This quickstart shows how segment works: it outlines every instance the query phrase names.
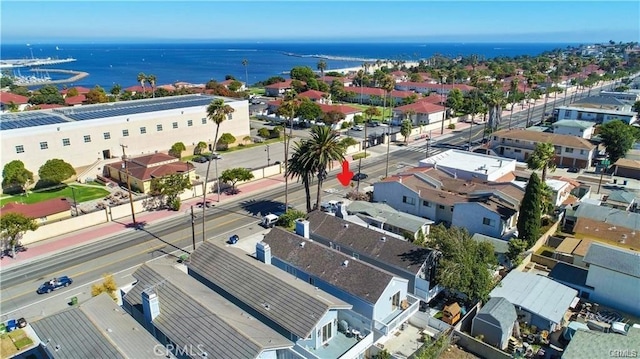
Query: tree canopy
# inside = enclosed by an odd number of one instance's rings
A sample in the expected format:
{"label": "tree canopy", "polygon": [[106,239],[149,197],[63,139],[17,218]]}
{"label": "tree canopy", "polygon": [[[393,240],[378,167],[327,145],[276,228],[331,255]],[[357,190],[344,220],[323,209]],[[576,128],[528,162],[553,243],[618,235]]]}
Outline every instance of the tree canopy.
{"label": "tree canopy", "polygon": [[44,164],[39,169],[38,173],[40,180],[47,183],[51,183],[55,184],[60,183],[76,174],[74,168],[68,163],[61,159],[50,159]]}
{"label": "tree canopy", "polygon": [[527,168],[534,170],[542,170],[542,183],[546,182],[547,170],[552,172],[556,170],[555,158],[555,149],[553,144],[549,143],[537,143],[534,150],[531,154],[527,159]]}
{"label": "tree canopy", "polygon": [[412,129],[412,125],[410,121],[408,120],[403,120],[401,124],[400,132],[401,134],[404,138],[405,143],[407,143],[409,135],[411,134]]}
{"label": "tree canopy", "polygon": [[313,68],[311,68],[307,66],[296,66],[291,69],[290,74],[291,79],[293,79],[305,82],[309,82],[310,78],[315,80],[316,75],[312,69]]}
{"label": "tree canopy", "polygon": [[627,152],[631,149],[635,141],[640,138],[638,130],[620,120],[614,120],[599,126],[599,132],[602,139],[611,163],[615,163],[618,159],[623,158]]}
{"label": "tree canopy", "polygon": [[236,138],[230,133],[223,133],[218,141],[218,143],[224,146],[224,147],[228,147],[228,145],[236,142]]}
{"label": "tree canopy", "polygon": [[497,261],[492,244],[488,242],[478,242],[472,239],[466,229],[458,227],[447,228],[441,224],[431,228],[427,245],[438,250],[442,253],[436,276],[439,284],[464,294],[472,299],[486,300],[494,285],[490,270],[497,265]]}
{"label": "tree canopy", "polygon": [[26,186],[32,183],[34,179],[32,172],[26,169],[23,162],[19,160],[13,160],[4,166],[2,174],[3,178],[2,183],[2,188],[4,189],[14,187],[20,187],[24,191],[26,191]]}
{"label": "tree canopy", "polygon": [[235,191],[237,182],[242,181],[247,181],[254,178],[253,173],[249,169],[245,168],[231,168],[223,171],[220,177],[220,180],[225,183],[230,183],[232,187],[232,191]]}
{"label": "tree canopy", "polygon": [[[181,158],[182,152],[186,150],[186,147],[183,142],[178,142],[174,143],[169,151],[170,155],[177,158]],[[205,146],[206,148],[206,143]]]}
{"label": "tree canopy", "polygon": [[177,173],[159,178],[153,178],[151,181],[151,195],[160,198],[163,204],[170,207],[171,209],[178,210],[180,206],[179,196],[185,189],[189,189],[192,186],[188,175]]}
{"label": "tree canopy", "polygon": [[315,120],[319,118],[322,114],[322,110],[318,104],[310,100],[305,98],[300,103],[297,109],[297,115],[300,119],[307,120]]}
{"label": "tree canopy", "polygon": [[8,244],[15,256],[15,246],[17,246],[23,234],[27,231],[35,231],[38,227],[38,225],[34,219],[27,217],[20,213],[5,213],[0,216],[0,232],[2,236],[3,244],[4,249]]}
{"label": "tree canopy", "polygon": [[518,221],[517,220],[518,237],[526,241],[529,246],[533,245],[538,239],[540,235],[541,220],[542,185],[536,173],[532,173],[526,187],[524,196],[520,206]]}

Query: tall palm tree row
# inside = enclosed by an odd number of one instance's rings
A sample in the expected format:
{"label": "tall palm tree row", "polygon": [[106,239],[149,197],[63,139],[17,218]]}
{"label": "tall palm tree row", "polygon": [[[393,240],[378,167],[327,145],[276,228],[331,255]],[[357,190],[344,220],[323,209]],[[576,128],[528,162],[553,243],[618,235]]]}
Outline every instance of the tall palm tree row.
{"label": "tall palm tree row", "polygon": [[506,101],[505,95],[503,91],[499,88],[493,85],[485,95],[485,102],[489,110],[489,117],[488,122],[489,130],[493,132],[497,130],[499,125],[500,125],[501,119],[502,108]]}
{"label": "tall palm tree row", "polygon": [[151,87],[152,91],[152,97],[155,98],[155,91],[157,78],[155,75],[151,74],[147,76],[146,75],[146,79],[149,83]]}
{"label": "tall palm tree row", "polygon": [[143,92],[143,97],[145,94],[145,84],[147,80],[147,76],[144,73],[140,72],[137,76],[137,80],[140,84],[142,88]]}
{"label": "tall palm tree row", "polygon": [[[384,121],[386,114],[386,110],[387,98],[391,99],[390,95],[393,90],[395,86],[395,81],[391,75],[386,75],[382,80],[380,86],[385,92],[383,103],[383,108],[382,115]],[[387,143],[386,164],[385,177],[389,176],[388,175],[389,160],[390,148],[390,122],[389,124],[387,138]],[[392,105],[390,102],[389,107],[390,105],[390,109]]]}
{"label": "tall palm tree row", "polygon": [[248,74],[247,65],[248,67],[248,61],[247,59],[243,59],[242,62],[242,64],[245,69],[245,79],[246,83],[245,86],[247,90],[249,89]]}
{"label": "tall palm tree row", "polygon": [[326,61],[322,60],[320,60],[317,64],[317,69],[321,72],[321,76],[323,83],[324,81],[324,73],[327,68],[327,64]]}
{"label": "tall palm tree row", "polygon": [[552,172],[556,170],[555,155],[555,149],[552,143],[537,143],[535,148],[531,155],[526,160],[528,168],[534,170],[542,170],[542,174],[541,179],[542,183],[545,183],[548,171]]}
{"label": "tall palm tree row", "polygon": [[285,176],[292,179],[299,178],[302,182],[305,191],[306,205],[306,210],[308,214],[312,210],[311,203],[310,183],[315,173],[315,168],[312,167],[312,162],[307,160],[309,149],[309,141],[303,140],[304,141],[295,142],[292,149],[293,151],[291,157],[288,161],[287,168],[285,171]]}

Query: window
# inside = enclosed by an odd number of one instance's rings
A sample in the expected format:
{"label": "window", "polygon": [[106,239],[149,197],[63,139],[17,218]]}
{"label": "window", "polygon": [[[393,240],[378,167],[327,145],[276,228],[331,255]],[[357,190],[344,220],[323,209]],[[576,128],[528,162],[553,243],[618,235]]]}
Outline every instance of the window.
{"label": "window", "polygon": [[514,152],[517,153],[521,153],[521,150],[519,149],[514,149]]}
{"label": "window", "polygon": [[129,136],[129,132],[128,129],[124,129],[123,131],[122,129],[122,135],[123,137],[127,137]]}
{"label": "window", "polygon": [[313,286],[315,286],[315,282],[314,278],[310,276],[309,279],[309,284]]}
{"label": "window", "polygon": [[332,338],[332,322],[328,323],[322,328],[322,342],[324,343],[328,341]]}
{"label": "window", "polygon": [[352,257],[355,259],[359,259],[359,254],[355,252],[354,251]]}
{"label": "window", "polygon": [[439,205],[438,208],[440,209],[444,209],[445,208],[444,205]]}
{"label": "window", "polygon": [[84,142],[87,143],[91,142],[91,136],[89,135],[84,135]]}
{"label": "window", "polygon": [[202,118],[202,120],[201,120],[203,125],[207,123],[207,119],[206,118]]}
{"label": "window", "polygon": [[103,135],[105,140],[109,140],[111,138],[110,133],[111,132],[105,132]]}
{"label": "window", "polygon": [[69,138],[65,138],[62,140],[63,146],[70,146],[70,140]]}
{"label": "window", "polygon": [[427,207],[431,207],[432,206],[431,203],[425,200],[423,200],[423,206]]}
{"label": "window", "polygon": [[231,113],[229,114],[228,115],[228,120],[233,120],[233,114]]}
{"label": "window", "polygon": [[411,197],[403,196],[403,198],[402,202],[405,203],[412,205],[416,204],[415,203],[415,199]]}
{"label": "window", "polygon": [[179,128],[178,127],[178,123],[177,122],[173,122],[172,124],[172,128],[175,129]]}
{"label": "window", "polygon": [[517,139],[516,138],[515,143],[520,143],[520,141],[521,140]]}
{"label": "window", "polygon": [[40,142],[40,146],[41,150],[45,150],[48,149],[48,143],[46,142]]}
{"label": "window", "polygon": [[24,146],[22,145],[19,145],[15,146],[16,153],[24,153]]}
{"label": "window", "polygon": [[146,134],[146,127],[140,127],[140,133],[142,134]]}
{"label": "window", "polygon": [[569,147],[565,148],[565,153],[573,153],[574,151],[574,149],[572,148],[567,148]]}
{"label": "window", "polygon": [[583,155],[584,154],[584,150],[580,150],[580,154]]}
{"label": "window", "polygon": [[193,121],[192,120],[188,120],[187,123],[188,127],[194,126],[193,125]]}
{"label": "window", "polygon": [[483,220],[483,225],[492,226],[492,227],[495,226],[495,220],[488,218],[484,217]]}
{"label": "window", "polygon": [[163,126],[160,124],[158,124],[157,127],[157,131],[159,132],[163,130]]}

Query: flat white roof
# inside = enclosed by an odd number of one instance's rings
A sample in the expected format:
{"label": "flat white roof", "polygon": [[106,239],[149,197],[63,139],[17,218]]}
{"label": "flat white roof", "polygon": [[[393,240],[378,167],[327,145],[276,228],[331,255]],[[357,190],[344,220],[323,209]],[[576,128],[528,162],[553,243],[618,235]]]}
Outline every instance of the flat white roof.
{"label": "flat white roof", "polygon": [[[568,182],[560,180],[552,179],[546,179],[545,183],[554,191],[557,192],[563,189],[563,188],[569,184]],[[512,183],[525,190],[527,183],[528,182],[524,181],[512,181]]]}
{"label": "flat white roof", "polygon": [[515,166],[516,160],[511,159],[465,151],[452,149],[420,161],[421,166],[427,166],[431,167],[435,164],[438,166],[453,168],[463,171],[470,172],[484,173],[485,168],[488,175],[507,166]]}

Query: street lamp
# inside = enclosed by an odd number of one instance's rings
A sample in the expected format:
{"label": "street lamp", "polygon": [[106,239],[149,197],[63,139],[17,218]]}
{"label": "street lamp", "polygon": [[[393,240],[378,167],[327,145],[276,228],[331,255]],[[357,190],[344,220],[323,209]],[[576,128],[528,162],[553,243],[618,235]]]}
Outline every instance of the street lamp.
{"label": "street lamp", "polygon": [[75,188],[72,186],[70,186],[70,187],[72,191],[73,200],[74,204],[74,212],[75,212],[74,216],[78,216],[77,202],[76,199],[75,192]]}
{"label": "street lamp", "polygon": [[267,143],[265,150],[266,153],[267,151],[267,166],[270,166],[270,147]]}
{"label": "street lamp", "polygon": [[430,146],[431,139],[431,135],[430,133],[428,138],[427,136],[426,143],[426,157],[424,158],[429,158]]}

